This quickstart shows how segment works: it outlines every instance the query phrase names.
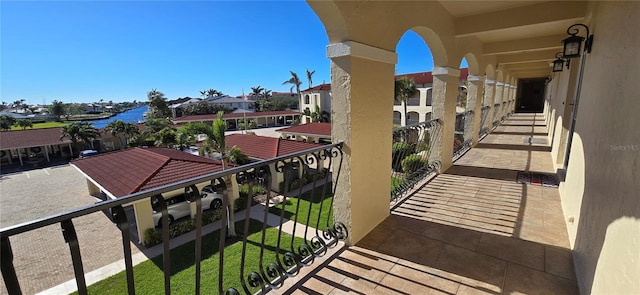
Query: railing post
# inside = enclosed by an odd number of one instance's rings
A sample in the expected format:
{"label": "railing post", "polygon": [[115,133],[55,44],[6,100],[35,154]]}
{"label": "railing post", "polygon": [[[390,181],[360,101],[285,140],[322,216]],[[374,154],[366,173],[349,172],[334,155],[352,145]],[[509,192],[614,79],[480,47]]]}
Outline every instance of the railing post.
{"label": "railing post", "polygon": [[22,294],[13,263],[13,254],[10,242],[9,237],[3,236],[0,240],[0,263],[2,275],[6,288],[10,295],[18,294]]}
{"label": "railing post", "polygon": [[78,292],[81,295],[87,295],[87,289],[82,262],[79,245],[76,232],[73,223],[71,219],[68,219],[61,222],[62,231],[66,243],[69,245],[74,271]]}
{"label": "railing post", "polygon": [[122,238],[124,259],[125,263],[125,268],[127,280],[128,294],[135,294],[132,258],[131,254],[130,235],[129,223],[128,222],[127,217],[122,206],[118,205],[112,209],[113,219],[116,224],[121,232]]}

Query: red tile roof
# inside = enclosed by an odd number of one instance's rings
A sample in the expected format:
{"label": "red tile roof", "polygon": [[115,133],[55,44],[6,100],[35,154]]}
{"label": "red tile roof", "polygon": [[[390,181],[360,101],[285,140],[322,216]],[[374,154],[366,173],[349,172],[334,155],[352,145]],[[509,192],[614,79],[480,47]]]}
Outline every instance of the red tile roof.
{"label": "red tile roof", "polygon": [[[292,111],[272,111],[268,112],[258,112],[238,113],[234,113],[224,114],[223,119],[235,119],[244,118],[246,113],[246,118],[253,118],[275,116],[285,116],[300,115],[300,113]],[[217,114],[208,114],[206,115],[198,115],[188,116],[175,118],[172,120],[176,123],[196,122],[205,121],[212,121],[217,119]]]}
{"label": "red tile roof", "polygon": [[222,165],[220,161],[193,155],[173,149],[161,148],[134,148],[72,161],[71,164],[76,166],[83,173],[101,186],[115,197],[121,197],[133,193],[181,181],[222,170]]}
{"label": "red tile roof", "polygon": [[283,128],[276,130],[278,132],[292,134],[298,134],[317,135],[331,137],[331,123],[308,123],[306,124],[296,125],[294,126]]}
{"label": "red tile roof", "polygon": [[299,152],[316,147],[322,146],[322,144],[290,140],[253,135],[238,134],[227,135],[225,140],[227,147],[231,147],[235,146],[241,149],[244,154],[252,158],[259,159],[267,159]]}
{"label": "red tile roof", "polygon": [[[396,80],[405,76],[412,78],[416,84],[429,84],[433,83],[433,79],[432,72],[420,72],[416,73],[412,73],[397,75],[395,77]],[[302,91],[300,92],[326,91],[331,91],[331,84],[321,84]],[[460,68],[460,74],[459,78],[462,80],[466,80],[468,75],[468,68]]]}
{"label": "red tile roof", "polygon": [[305,92],[322,91],[327,90],[327,91],[331,90],[331,84],[329,83],[324,83],[326,84],[321,84],[301,91],[301,92]]}
{"label": "red tile roof", "polygon": [[48,145],[53,145],[70,143],[71,141],[66,137],[61,140],[60,138],[62,134],[62,127],[57,128],[36,129],[24,130],[6,131],[0,132],[0,149],[6,150],[4,149],[24,148]]}

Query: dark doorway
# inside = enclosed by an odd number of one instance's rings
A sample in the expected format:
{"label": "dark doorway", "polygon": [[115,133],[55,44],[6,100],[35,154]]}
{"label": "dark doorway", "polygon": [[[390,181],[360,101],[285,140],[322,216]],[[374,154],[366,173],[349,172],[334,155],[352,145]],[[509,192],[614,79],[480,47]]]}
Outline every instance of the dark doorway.
{"label": "dark doorway", "polygon": [[516,107],[515,112],[522,113],[539,113],[543,111],[544,105],[545,82],[546,78],[533,78],[531,79],[520,79],[518,83],[518,95],[516,101]]}

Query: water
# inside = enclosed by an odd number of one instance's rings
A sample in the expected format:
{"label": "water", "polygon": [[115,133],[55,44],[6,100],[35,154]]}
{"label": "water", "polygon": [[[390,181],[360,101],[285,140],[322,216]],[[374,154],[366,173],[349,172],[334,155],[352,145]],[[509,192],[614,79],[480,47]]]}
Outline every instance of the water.
{"label": "water", "polygon": [[106,119],[87,121],[94,125],[98,129],[106,127],[109,123],[117,120],[121,120],[127,123],[129,122],[134,123],[143,122],[145,119],[143,115],[148,110],[148,106],[144,106],[138,107],[118,114],[115,116]]}

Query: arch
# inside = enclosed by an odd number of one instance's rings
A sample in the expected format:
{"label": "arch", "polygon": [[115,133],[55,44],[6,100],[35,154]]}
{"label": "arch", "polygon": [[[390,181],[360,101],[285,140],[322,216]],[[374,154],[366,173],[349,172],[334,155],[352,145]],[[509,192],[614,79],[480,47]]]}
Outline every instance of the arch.
{"label": "arch", "polygon": [[402,120],[402,116],[401,112],[397,111],[394,111],[393,114],[393,124],[400,125],[401,125]]}
{"label": "arch", "polygon": [[419,35],[427,45],[430,49],[434,64],[434,66],[448,66],[448,58],[447,51],[442,40],[435,31],[429,28],[421,26],[410,28]]}
{"label": "arch", "polygon": [[330,43],[338,43],[349,39],[349,35],[346,23],[341,11],[337,6],[335,2],[329,1],[307,1],[307,3],[318,17],[323,25]]}
{"label": "arch", "polygon": [[497,79],[496,78],[496,77],[495,69],[492,64],[487,64],[487,65],[485,69],[485,73],[486,79],[493,80]]}
{"label": "arch", "polygon": [[407,123],[410,124],[418,123],[419,121],[419,113],[414,111],[411,111],[407,113]]}
{"label": "arch", "polygon": [[[480,72],[480,67],[477,59],[475,55],[474,54],[469,52],[462,57],[466,59],[468,67],[468,74],[471,75],[480,75],[481,71]],[[461,61],[462,63],[462,58]]]}
{"label": "arch", "polygon": [[433,100],[433,92],[431,87],[428,87],[426,91],[426,106],[432,106]]}
{"label": "arch", "polygon": [[310,104],[310,98],[308,94],[307,93],[304,97],[304,104]]}

